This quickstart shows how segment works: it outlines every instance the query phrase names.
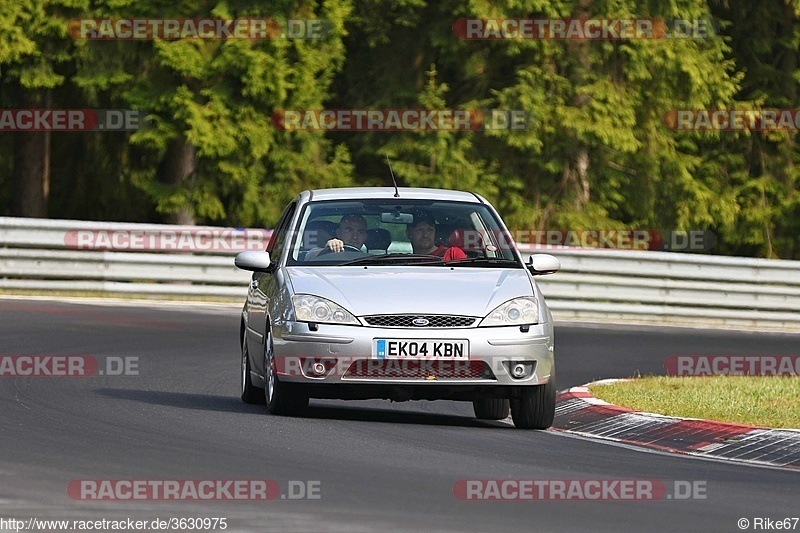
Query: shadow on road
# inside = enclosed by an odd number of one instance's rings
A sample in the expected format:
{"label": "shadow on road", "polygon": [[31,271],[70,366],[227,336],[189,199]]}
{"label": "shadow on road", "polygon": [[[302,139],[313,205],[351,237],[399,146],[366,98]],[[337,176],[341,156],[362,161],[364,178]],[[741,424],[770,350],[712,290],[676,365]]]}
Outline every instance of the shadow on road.
{"label": "shadow on road", "polygon": [[[514,427],[502,422],[478,420],[473,417],[359,406],[355,404],[351,407],[320,405],[312,399],[312,403],[302,417],[308,419],[354,421],[400,424],[413,424],[466,427],[479,427],[501,429],[512,429]],[[205,411],[258,414],[272,416],[263,405],[251,405],[243,403],[238,397],[178,392],[104,388],[93,390],[98,394],[110,398],[178,408]]]}

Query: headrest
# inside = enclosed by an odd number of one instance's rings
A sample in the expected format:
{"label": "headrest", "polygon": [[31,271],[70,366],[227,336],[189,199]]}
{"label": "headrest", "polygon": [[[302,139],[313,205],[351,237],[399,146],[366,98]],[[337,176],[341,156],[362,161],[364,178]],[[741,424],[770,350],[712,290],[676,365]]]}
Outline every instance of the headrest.
{"label": "headrest", "polygon": [[312,220],[306,224],[303,237],[303,249],[310,249],[314,247],[324,247],[328,239],[336,236],[337,224],[331,221],[323,220]]}
{"label": "headrest", "polygon": [[367,229],[367,234],[365,243],[368,250],[372,250],[376,249],[381,250],[387,250],[392,243],[391,235],[388,229],[380,228]]}
{"label": "headrest", "polygon": [[479,251],[483,250],[483,236],[478,231],[472,230],[456,229],[450,233],[447,245],[451,247],[457,247],[466,250],[474,250]]}

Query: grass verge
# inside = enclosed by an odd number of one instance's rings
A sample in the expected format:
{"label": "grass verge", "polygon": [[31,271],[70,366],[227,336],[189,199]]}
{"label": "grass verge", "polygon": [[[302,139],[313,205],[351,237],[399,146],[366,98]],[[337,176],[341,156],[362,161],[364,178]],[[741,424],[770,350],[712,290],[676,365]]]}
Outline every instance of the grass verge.
{"label": "grass verge", "polygon": [[671,416],[706,419],[743,424],[779,428],[800,428],[800,377],[794,376],[783,377],[731,376],[687,377],[650,376],[603,385],[594,385],[589,388],[593,395],[609,403],[634,410],[661,414]]}

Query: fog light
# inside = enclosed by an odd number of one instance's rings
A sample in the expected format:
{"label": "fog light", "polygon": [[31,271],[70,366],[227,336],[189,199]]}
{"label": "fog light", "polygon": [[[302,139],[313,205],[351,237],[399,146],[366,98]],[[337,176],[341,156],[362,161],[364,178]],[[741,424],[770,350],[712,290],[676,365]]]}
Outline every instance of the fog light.
{"label": "fog light", "polygon": [[512,373],[513,377],[517,378],[521,378],[525,376],[527,372],[527,369],[525,365],[521,364],[515,364],[512,369]]}
{"label": "fog light", "polygon": [[326,371],[326,368],[324,364],[320,362],[317,362],[313,364],[312,368],[313,372],[317,375],[324,375]]}

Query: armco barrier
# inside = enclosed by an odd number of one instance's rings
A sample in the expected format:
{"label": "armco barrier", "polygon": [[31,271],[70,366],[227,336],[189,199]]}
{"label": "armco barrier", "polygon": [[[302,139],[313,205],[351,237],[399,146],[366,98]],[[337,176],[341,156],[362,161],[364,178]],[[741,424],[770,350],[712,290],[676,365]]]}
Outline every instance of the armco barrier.
{"label": "armco barrier", "polygon": [[[586,319],[660,321],[761,328],[800,329],[800,262],[749,258],[738,258],[664,252],[571,249],[550,251],[561,260],[562,270],[556,275],[536,278],[555,316],[562,320],[571,318]],[[529,254],[530,250],[523,246],[523,255]]]}
{"label": "armco barrier", "polygon": [[[557,319],[594,319],[626,321],[669,322],[800,330],[800,262],[643,251],[578,249],[540,250],[558,256],[563,268],[557,275],[538,277],[537,281]],[[43,294],[50,292],[97,292],[155,297],[179,296],[224,298],[239,302],[244,298],[250,274],[233,267],[233,258],[237,251],[223,248],[176,252],[130,251],[97,251],[76,249],[75,232],[158,232],[165,234],[181,232],[251,231],[251,246],[265,245],[268,233],[261,230],[238,230],[160,225],[29,219],[0,217],[0,290],[34,291]],[[538,251],[522,244],[520,248],[525,256]]]}
{"label": "armco barrier", "polygon": [[[20,218],[0,217],[0,289],[34,291],[44,294],[51,292],[97,292],[155,297],[174,296],[209,297],[243,300],[250,274],[233,266],[233,258],[239,250],[226,249],[231,244],[252,249],[265,249],[270,231],[227,228]],[[137,243],[131,236],[200,236],[189,243],[196,245],[189,251],[178,238],[171,242],[162,242],[169,251],[148,250],[146,238]],[[83,236],[104,236],[105,241],[95,238],[92,244],[101,245],[119,235],[127,237],[127,248],[122,251],[82,249]]]}

